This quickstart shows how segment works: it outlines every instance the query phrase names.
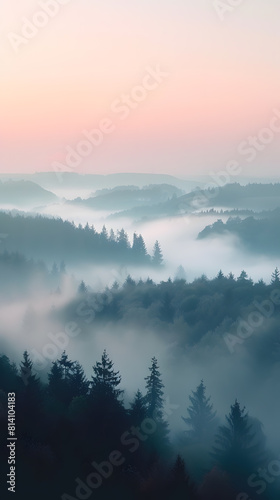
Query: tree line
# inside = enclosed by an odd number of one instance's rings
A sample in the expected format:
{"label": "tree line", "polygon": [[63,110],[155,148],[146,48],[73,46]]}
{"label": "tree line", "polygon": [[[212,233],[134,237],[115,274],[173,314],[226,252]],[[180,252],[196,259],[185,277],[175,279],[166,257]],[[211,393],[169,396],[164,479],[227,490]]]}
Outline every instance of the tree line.
{"label": "tree line", "polygon": [[[256,471],[275,458],[265,445],[265,439],[260,422],[250,417],[237,400],[233,401],[224,422],[220,426],[202,380],[185,404],[182,426],[177,442],[170,439],[168,418],[171,413],[164,396],[164,386],[157,359],[153,356],[145,382],[145,395],[138,388],[133,399],[125,405],[120,373],[116,369],[105,349],[100,360],[93,365],[91,378],[87,379],[80,362],[70,360],[65,351],[52,365],[46,381],[42,381],[35,372],[29,354],[25,351],[19,368],[4,355],[0,355],[0,414],[1,444],[5,441],[7,422],[7,394],[13,392],[16,396],[16,417],[18,488],[22,496],[40,494],[40,498],[56,498],[64,500],[83,498],[109,498],[113,493],[115,498],[151,499],[155,498],[174,499],[236,499],[240,492],[248,490],[248,479]],[[270,500],[278,498],[274,481],[269,482],[267,488]],[[207,464],[206,469],[196,473],[192,464],[198,459],[205,463],[205,456]],[[3,470],[6,466],[6,449],[1,445],[0,456]],[[247,498],[258,498],[257,482]]]}
{"label": "tree line", "polygon": [[152,256],[147,251],[146,244],[142,235],[134,233],[132,242],[130,242],[127,232],[122,228],[115,233],[113,229],[108,231],[105,224],[100,232],[96,231],[95,227],[87,224],[83,227],[80,223],[77,228],[74,222],[64,221],[60,218],[47,218],[39,215],[32,217],[0,212],[0,224],[1,230],[5,237],[1,242],[3,249],[9,252],[19,252],[30,258],[42,259],[49,263],[55,261],[65,261],[69,264],[84,262],[91,263],[104,263],[113,262],[123,264],[148,265],[161,266],[163,258],[159,242],[155,242]]}

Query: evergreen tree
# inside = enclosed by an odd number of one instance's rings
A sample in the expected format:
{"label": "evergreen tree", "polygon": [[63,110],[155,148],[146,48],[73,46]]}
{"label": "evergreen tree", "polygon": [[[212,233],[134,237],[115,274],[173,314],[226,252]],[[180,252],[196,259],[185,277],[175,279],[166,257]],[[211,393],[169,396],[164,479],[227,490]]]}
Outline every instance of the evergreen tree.
{"label": "evergreen tree", "polygon": [[135,286],[136,284],[136,282],[132,279],[130,275],[128,275],[125,281],[124,286]]}
{"label": "evergreen tree", "polygon": [[181,456],[182,455],[178,455],[176,459],[175,463],[171,471],[171,481],[172,495],[171,497],[177,500],[182,500],[191,499],[195,498],[193,494],[194,494],[194,485],[190,483],[190,478],[186,470],[185,462]]}
{"label": "evergreen tree", "polygon": [[64,371],[62,366],[56,361],[52,363],[52,367],[48,376],[48,393],[56,400],[62,403],[66,403],[68,400],[68,392],[64,375]]}
{"label": "evergreen tree", "polygon": [[114,242],[116,241],[116,237],[113,229],[110,230],[109,241]]}
{"label": "evergreen tree", "polygon": [[102,395],[106,397],[112,398],[117,400],[121,395],[124,392],[118,388],[121,382],[121,376],[119,375],[119,371],[114,371],[113,366],[114,366],[113,362],[109,358],[107,353],[105,349],[102,355],[101,362],[97,362],[93,368],[94,374],[92,377],[91,388],[91,395]]}
{"label": "evergreen tree", "polygon": [[76,361],[72,367],[71,366],[71,371],[68,378],[69,387],[71,396],[71,399],[81,396],[86,396],[88,393],[89,387],[89,383],[86,378],[84,371],[81,365]]}
{"label": "evergreen tree", "polygon": [[132,249],[135,256],[142,259],[146,257],[147,255],[147,251],[145,243],[143,238],[142,235],[137,236],[136,232],[135,234],[134,232],[133,239],[133,244]]}
{"label": "evergreen tree", "polygon": [[215,420],[216,414],[213,410],[213,406],[210,402],[210,397],[206,399],[205,391],[206,393],[206,388],[202,380],[200,384],[197,388],[196,391],[192,391],[192,396],[188,396],[191,403],[187,410],[189,415],[188,417],[182,417],[183,421],[192,429],[188,433],[189,437],[196,440],[202,441],[207,438],[213,429],[213,424]]}
{"label": "evergreen tree", "polygon": [[168,429],[168,424],[164,418],[164,395],[163,390],[164,386],[161,379],[157,359],[153,356],[151,366],[149,369],[150,373],[145,379],[147,392],[144,399],[147,409],[147,418],[153,419],[156,424],[156,429],[152,436],[150,436],[149,441],[146,445],[150,460],[150,466],[155,465],[160,457],[168,456],[170,452],[170,445],[168,437],[169,430]]}
{"label": "evergreen tree", "polygon": [[242,270],[238,278],[238,281],[244,281],[248,279],[248,275],[246,271]]}
{"label": "evergreen tree", "polygon": [[[11,392],[16,390],[18,385],[17,380],[18,372],[17,368],[15,364],[11,364],[9,359],[8,357],[4,355],[0,355],[0,390],[3,390],[5,392]],[[28,372],[27,375],[27,379],[25,380],[28,380]]]}
{"label": "evergreen tree", "polygon": [[101,233],[101,238],[105,240],[108,240],[108,233],[107,229],[105,225],[103,225]]}
{"label": "evergreen tree", "polygon": [[147,409],[144,396],[142,394],[140,390],[138,389],[135,395],[135,397],[132,403],[130,403],[131,409],[130,407],[129,414],[134,425],[139,425],[145,418],[147,414]]}
{"label": "evergreen tree", "polygon": [[175,281],[184,280],[185,282],[187,278],[186,273],[184,268],[181,264],[177,269],[175,276]]}
{"label": "evergreen tree", "polygon": [[275,285],[279,285],[280,281],[280,273],[279,271],[277,266],[272,274],[271,279],[271,284]]}
{"label": "evergreen tree", "polygon": [[130,246],[127,233],[125,232],[123,228],[119,231],[118,232],[117,241],[121,250],[126,250],[131,247]]}
{"label": "evergreen tree", "polygon": [[87,292],[87,288],[83,280],[82,280],[79,286],[78,291],[79,294],[86,294]]}
{"label": "evergreen tree", "polygon": [[150,374],[145,378],[146,384],[147,393],[145,397],[145,401],[147,406],[148,417],[153,417],[155,413],[157,418],[162,418],[163,414],[162,410],[164,405],[163,390],[164,386],[161,379],[161,373],[160,375],[157,359],[153,356],[151,367],[149,368]]}
{"label": "evergreen tree", "polygon": [[219,427],[215,440],[216,446],[214,446],[212,456],[216,462],[222,469],[246,475],[248,471],[260,465],[261,455],[260,445],[256,443],[255,434],[252,430],[252,426],[248,422],[248,415],[245,411],[245,408],[241,409],[240,405],[236,399],[235,404],[231,406],[231,410],[229,414],[226,418],[227,424]]}
{"label": "evergreen tree", "polygon": [[163,263],[163,258],[162,253],[158,240],[155,243],[153,251],[153,254],[152,261],[154,265],[159,266]]}
{"label": "evergreen tree", "polygon": [[40,379],[33,373],[33,364],[26,350],[23,355],[23,360],[20,365],[21,389],[20,387],[18,419],[23,430],[30,434],[36,433],[38,428],[40,425],[43,403],[43,393]]}

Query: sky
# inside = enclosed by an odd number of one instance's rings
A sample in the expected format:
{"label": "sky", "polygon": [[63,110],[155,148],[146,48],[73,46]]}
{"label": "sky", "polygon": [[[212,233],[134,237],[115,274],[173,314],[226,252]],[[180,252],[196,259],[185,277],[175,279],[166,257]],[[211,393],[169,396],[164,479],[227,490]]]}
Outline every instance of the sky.
{"label": "sky", "polygon": [[[280,0],[241,0],[236,7],[221,7],[235,2],[206,0],[146,0],[136,1],[94,0],[0,0],[0,82],[0,172],[28,173],[58,169],[80,173],[106,174],[124,172],[166,173],[183,177],[203,175],[223,170],[229,161],[238,159],[246,176],[277,176],[280,148],[280,67],[279,56],[280,34],[279,26]],[[254,146],[256,154],[245,153],[248,137],[260,135],[258,146]],[[275,109],[279,109],[278,132],[271,130]],[[80,143],[86,140],[85,133],[94,130],[92,143]],[[243,142],[242,154],[238,149]]]}

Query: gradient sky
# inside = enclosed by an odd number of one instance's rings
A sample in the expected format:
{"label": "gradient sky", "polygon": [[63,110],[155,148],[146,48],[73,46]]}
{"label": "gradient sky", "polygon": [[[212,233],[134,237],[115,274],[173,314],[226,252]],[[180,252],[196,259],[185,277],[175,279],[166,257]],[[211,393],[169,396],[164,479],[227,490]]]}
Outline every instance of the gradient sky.
{"label": "gradient sky", "polygon": [[[9,33],[21,34],[24,16],[30,20],[41,8],[35,0],[0,0],[1,13],[0,32],[0,108],[1,172],[19,172],[52,171],[52,161],[65,162],[66,146],[75,147],[81,139],[83,130],[97,127],[102,118],[111,117],[116,129],[72,171],[84,173],[146,172],[165,173],[181,176],[204,174],[223,169],[228,161],[238,157],[237,145],[268,125],[276,106],[280,111],[280,62],[279,58],[280,36],[280,0],[245,0],[220,20],[212,0],[142,0],[137,2],[120,0],[70,0],[67,5],[61,5],[58,14],[15,52],[8,38]],[[146,67],[158,65],[170,75],[156,90],[149,92],[146,99],[123,122],[110,109],[112,102],[139,85],[146,73]],[[241,158],[244,175],[277,175],[280,149],[279,132],[272,141],[250,164]]]}

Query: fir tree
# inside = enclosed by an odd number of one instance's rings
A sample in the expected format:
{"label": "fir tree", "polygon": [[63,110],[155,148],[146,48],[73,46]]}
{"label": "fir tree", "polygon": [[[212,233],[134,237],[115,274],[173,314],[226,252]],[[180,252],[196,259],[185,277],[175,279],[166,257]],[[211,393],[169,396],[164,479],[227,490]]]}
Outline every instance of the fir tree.
{"label": "fir tree", "polygon": [[271,279],[271,284],[275,285],[279,285],[280,281],[280,273],[279,271],[277,266],[272,274]]}
{"label": "fir tree", "polygon": [[163,258],[162,253],[158,240],[155,243],[153,251],[152,263],[157,266],[160,266],[163,262]]}
{"label": "fir tree", "polygon": [[142,394],[140,390],[138,389],[135,395],[135,397],[132,403],[130,403],[131,409],[130,407],[129,414],[134,425],[139,425],[145,418],[147,414],[147,409],[144,396]]}
{"label": "fir tree", "polygon": [[87,288],[83,280],[82,280],[79,286],[78,291],[79,294],[86,294],[87,292]]}
{"label": "fir tree", "polygon": [[162,410],[164,405],[163,390],[164,386],[161,380],[161,373],[160,375],[157,359],[153,356],[151,367],[149,368],[150,374],[145,378],[146,382],[146,386],[147,392],[145,400],[147,406],[148,416],[153,417],[155,413],[157,418],[162,418],[163,414]]}
{"label": "fir tree", "polygon": [[147,255],[147,251],[145,243],[143,238],[142,235],[137,236],[136,232],[135,234],[134,232],[133,239],[133,244],[132,249],[135,256],[139,258],[145,258]]}
{"label": "fir tree", "polygon": [[69,389],[70,389],[71,398],[82,396],[86,396],[88,393],[89,387],[89,383],[86,378],[84,371],[81,365],[76,361],[72,367],[71,371],[68,378]]}
{"label": "fir tree", "polygon": [[183,421],[192,429],[188,433],[189,437],[201,441],[206,438],[213,429],[213,424],[217,413],[213,411],[213,406],[210,402],[210,397],[206,399],[205,391],[206,393],[206,388],[202,380],[200,384],[197,388],[196,391],[192,391],[192,396],[188,396],[191,403],[187,410],[189,415],[188,417],[182,417]]}
{"label": "fir tree", "polygon": [[91,388],[91,395],[97,395],[102,394],[105,396],[112,397],[117,400],[121,395],[124,392],[118,388],[120,384],[121,380],[121,376],[119,375],[119,371],[114,371],[113,366],[113,362],[109,358],[105,349],[102,355],[101,362],[97,362],[93,368],[94,374],[92,377]]}
{"label": "fir tree", "polygon": [[252,426],[248,422],[248,415],[245,411],[245,408],[241,409],[240,405],[236,399],[235,402],[231,407],[230,413],[226,418],[227,425],[220,426],[215,440],[216,446],[214,446],[212,456],[219,465],[225,470],[236,472],[243,473],[260,464],[261,456],[261,449],[260,444],[256,443],[255,434],[252,430]]}

